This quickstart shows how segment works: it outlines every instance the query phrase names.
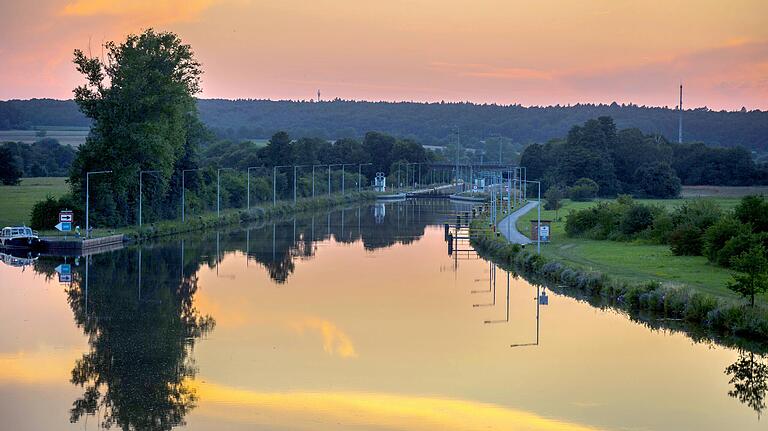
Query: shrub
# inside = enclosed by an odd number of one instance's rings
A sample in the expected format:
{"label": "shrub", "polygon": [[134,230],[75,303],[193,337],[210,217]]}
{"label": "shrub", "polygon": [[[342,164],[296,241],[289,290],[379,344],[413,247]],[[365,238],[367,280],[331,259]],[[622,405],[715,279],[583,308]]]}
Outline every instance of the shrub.
{"label": "shrub", "polygon": [[30,225],[33,229],[44,230],[48,230],[53,229],[59,221],[58,217],[61,210],[68,209],[74,211],[74,221],[73,225],[84,225],[83,213],[79,206],[75,204],[74,200],[70,194],[66,194],[57,199],[49,195],[43,200],[36,203],[33,207],[30,218]]}
{"label": "shrub", "polygon": [[737,219],[727,216],[720,219],[704,231],[702,242],[702,254],[707,257],[709,261],[717,263],[726,267],[728,262],[721,262],[718,258],[721,250],[730,239],[742,233],[749,233],[749,227],[742,225]]}
{"label": "shrub", "polygon": [[715,261],[719,265],[729,268],[731,267],[731,259],[749,250],[752,246],[761,244],[768,244],[768,233],[761,233],[757,234],[745,229],[742,227],[740,232],[731,238],[729,238],[717,252]]}
{"label": "shrub", "polygon": [[737,206],[734,211],[736,218],[743,223],[747,223],[751,224],[754,230],[758,232],[764,232],[768,231],[768,201],[762,196],[754,196],[745,196]]}
{"label": "shrub", "polygon": [[587,178],[580,178],[575,182],[573,186],[569,188],[568,193],[569,198],[575,201],[588,201],[594,199],[597,195],[599,191],[599,185],[594,180]]}
{"label": "shrub", "polygon": [[685,223],[675,228],[670,235],[669,240],[672,252],[676,255],[700,255],[702,248],[702,230],[696,225],[689,223]]}
{"label": "shrub", "polygon": [[666,212],[661,212],[655,216],[651,229],[650,234],[651,239],[660,244],[668,244],[671,235],[675,228],[675,226],[671,215]]}
{"label": "shrub", "polygon": [[652,226],[654,221],[654,215],[650,207],[643,205],[632,205],[626,212],[622,218],[620,224],[620,228],[621,232],[627,235],[632,235],[645,230]]}
{"label": "shrub", "polygon": [[685,202],[672,213],[672,218],[675,226],[679,226],[683,224],[691,224],[703,231],[716,222],[723,216],[722,210],[716,202],[710,199],[696,199],[696,200]]}

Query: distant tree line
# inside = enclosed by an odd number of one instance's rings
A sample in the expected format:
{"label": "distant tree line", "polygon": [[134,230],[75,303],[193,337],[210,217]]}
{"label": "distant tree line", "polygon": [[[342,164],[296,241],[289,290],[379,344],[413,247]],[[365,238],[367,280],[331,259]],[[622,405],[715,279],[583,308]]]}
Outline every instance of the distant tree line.
{"label": "distant tree line", "polygon": [[527,147],[521,157],[521,165],[527,167],[529,179],[541,179],[544,183],[544,189],[555,187],[570,189],[572,194],[583,195],[586,187],[603,196],[614,196],[621,193],[644,197],[670,198],[678,195],[682,185],[714,185],[741,186],[768,183],[768,165],[756,164],[748,151],[742,147],[728,148],[709,147],[703,144],[674,144],[657,134],[647,135],[635,128],[618,131],[612,117],[601,117],[587,121],[583,125],[572,127],[565,139],[552,140],[545,144],[532,144]]}
{"label": "distant tree line", "polygon": [[[20,177],[60,177],[67,176],[76,153],[72,147],[60,144],[56,139],[45,138],[31,144],[16,142],[8,142],[0,144],[0,150],[10,155],[9,163],[14,166],[4,165],[0,161],[0,169],[17,172]],[[0,160],[6,160],[3,156]]]}
{"label": "distant tree line", "polygon": [[[360,140],[370,130],[385,131],[397,137],[417,141],[427,145],[444,145],[455,140],[454,130],[458,126],[463,146],[482,147],[481,142],[495,135],[501,135],[512,142],[522,144],[544,142],[564,136],[572,126],[600,116],[611,116],[620,128],[636,128],[648,135],[677,136],[678,112],[674,108],[611,104],[579,104],[570,106],[525,107],[518,105],[507,106],[491,104],[454,103],[374,102],[335,100],[319,102],[293,101],[196,99],[201,119],[219,138],[234,140],[249,139],[266,139],[279,131],[285,131],[294,136],[310,136],[331,140],[353,137]],[[698,108],[683,111],[685,142],[697,142],[726,147],[740,146],[760,152],[768,152],[768,112],[752,111],[727,112]],[[0,129],[26,129],[39,125],[62,126],[89,126],[92,120],[80,113],[75,102],[44,99],[0,101]]]}

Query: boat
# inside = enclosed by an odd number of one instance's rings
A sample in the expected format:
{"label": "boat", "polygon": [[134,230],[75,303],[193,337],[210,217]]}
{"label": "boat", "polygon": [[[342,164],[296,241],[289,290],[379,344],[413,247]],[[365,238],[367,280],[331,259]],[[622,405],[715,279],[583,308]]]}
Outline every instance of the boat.
{"label": "boat", "polygon": [[30,228],[25,226],[15,226],[13,227],[4,227],[0,233],[0,245],[5,248],[15,248],[34,249],[42,245],[37,233]]}
{"label": "boat", "polygon": [[25,267],[34,264],[35,261],[37,261],[39,256],[36,255],[28,251],[26,255],[20,255],[17,253],[0,253],[0,261],[7,265],[14,267]]}

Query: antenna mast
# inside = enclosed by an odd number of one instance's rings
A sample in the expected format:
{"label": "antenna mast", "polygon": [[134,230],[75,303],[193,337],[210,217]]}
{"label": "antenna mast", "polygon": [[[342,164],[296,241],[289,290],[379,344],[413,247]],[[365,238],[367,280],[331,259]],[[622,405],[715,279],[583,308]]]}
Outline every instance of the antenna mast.
{"label": "antenna mast", "polygon": [[679,102],[679,122],[678,139],[678,143],[682,143],[682,126],[683,122],[682,118],[683,102],[683,87],[681,83],[680,85]]}

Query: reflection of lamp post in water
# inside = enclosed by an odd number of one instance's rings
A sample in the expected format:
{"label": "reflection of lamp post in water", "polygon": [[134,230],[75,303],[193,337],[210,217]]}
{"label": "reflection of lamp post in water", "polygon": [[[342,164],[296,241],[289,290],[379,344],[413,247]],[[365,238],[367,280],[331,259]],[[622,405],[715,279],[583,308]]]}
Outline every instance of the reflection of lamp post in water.
{"label": "reflection of lamp post in water", "polygon": [[491,303],[479,304],[473,304],[473,307],[490,306],[495,306],[496,288],[496,265],[489,261],[489,290],[472,290],[471,293],[492,293],[493,299]]}
{"label": "reflection of lamp post in water", "polygon": [[509,306],[510,284],[510,275],[508,271],[507,273],[507,277],[506,300],[506,310],[505,319],[501,320],[487,320],[483,322],[487,324],[492,323],[499,323],[508,322],[509,320]]}
{"label": "reflection of lamp post in water", "polygon": [[511,344],[510,347],[538,346],[540,338],[540,305],[548,305],[548,297],[545,290],[543,294],[540,294],[541,286],[537,285],[537,295],[535,299],[536,301],[536,339],[535,343],[527,343]]}

